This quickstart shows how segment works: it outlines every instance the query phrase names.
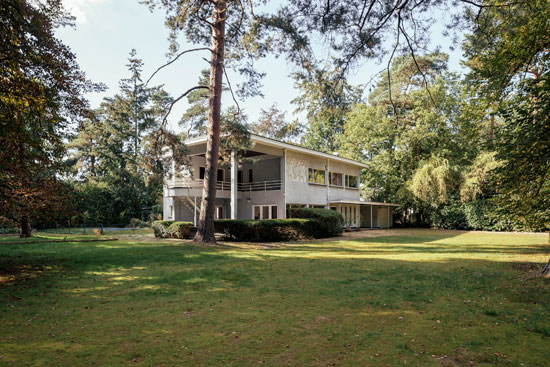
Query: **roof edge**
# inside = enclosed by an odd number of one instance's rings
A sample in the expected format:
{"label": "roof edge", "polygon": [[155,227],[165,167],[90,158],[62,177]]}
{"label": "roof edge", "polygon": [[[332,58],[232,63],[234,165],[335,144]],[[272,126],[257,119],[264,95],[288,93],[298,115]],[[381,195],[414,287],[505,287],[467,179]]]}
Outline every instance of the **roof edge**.
{"label": "roof edge", "polygon": [[[278,140],[254,134],[250,134],[252,141],[263,143],[267,145],[277,146],[278,147],[308,154],[316,156],[321,156],[326,158],[351,164],[365,168],[369,167],[365,163],[352,159],[338,156],[333,154],[323,152],[308,148],[303,147],[299,145],[292,143],[283,142]],[[191,146],[199,144],[206,142],[207,138],[206,134],[201,136],[192,138],[186,140],[185,143],[186,145]]]}

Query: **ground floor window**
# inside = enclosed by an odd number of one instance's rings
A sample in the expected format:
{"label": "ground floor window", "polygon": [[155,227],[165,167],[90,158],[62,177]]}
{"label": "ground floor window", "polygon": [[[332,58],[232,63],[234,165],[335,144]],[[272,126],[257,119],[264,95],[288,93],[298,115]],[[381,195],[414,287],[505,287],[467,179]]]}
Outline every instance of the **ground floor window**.
{"label": "ground floor window", "polygon": [[257,220],[270,219],[277,219],[278,214],[277,205],[271,204],[267,204],[269,205],[253,205],[253,219]]}
{"label": "ground floor window", "polygon": [[216,219],[224,219],[224,210],[223,206],[216,206],[216,212],[215,210],[216,216],[215,220]]}

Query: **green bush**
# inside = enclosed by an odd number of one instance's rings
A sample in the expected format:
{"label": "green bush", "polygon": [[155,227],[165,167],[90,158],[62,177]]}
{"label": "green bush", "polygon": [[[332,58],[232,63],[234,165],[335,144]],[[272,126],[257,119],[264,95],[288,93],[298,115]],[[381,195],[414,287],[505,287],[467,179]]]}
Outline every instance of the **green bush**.
{"label": "green bush", "polygon": [[167,231],[169,238],[186,239],[191,239],[194,235],[196,233],[196,229],[191,222],[173,222],[167,229]]}
{"label": "green bush", "polygon": [[344,219],[342,215],[334,210],[318,208],[293,208],[289,210],[289,217],[294,218],[310,219],[312,221],[307,224],[309,233],[315,238],[322,238],[340,236],[341,234],[344,223]]}
{"label": "green bush", "polygon": [[468,229],[467,219],[464,213],[462,204],[458,201],[455,201],[448,204],[442,205],[434,210],[428,211],[425,213],[428,221],[432,227],[444,229]]}
{"label": "green bush", "polygon": [[191,222],[169,221],[160,220],[153,222],[152,227],[154,231],[155,237],[160,238],[168,238],[189,239],[193,237],[196,231],[196,229]]}
{"label": "green bush", "polygon": [[159,220],[153,222],[152,226],[154,233],[155,237],[160,238],[168,238],[168,233],[167,231],[168,227],[175,221],[169,221]]}
{"label": "green bush", "polygon": [[0,217],[0,234],[15,234],[20,232],[20,231],[16,222],[8,218],[1,216]]}
{"label": "green bush", "polygon": [[269,220],[215,220],[215,232],[224,234],[227,239],[237,241],[264,242],[271,242],[295,240],[299,239],[312,238],[310,220],[304,219],[273,219]]}
{"label": "green bush", "polygon": [[148,227],[148,223],[140,219],[136,218],[131,218],[129,223],[129,227],[134,228],[144,228]]}

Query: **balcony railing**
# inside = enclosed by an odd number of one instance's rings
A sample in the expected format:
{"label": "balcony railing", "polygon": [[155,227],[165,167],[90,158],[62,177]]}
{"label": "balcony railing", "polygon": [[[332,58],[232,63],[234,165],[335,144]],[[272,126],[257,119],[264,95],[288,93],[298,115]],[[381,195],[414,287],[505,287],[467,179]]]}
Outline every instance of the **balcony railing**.
{"label": "balcony railing", "polygon": [[[282,180],[270,180],[268,181],[261,181],[246,183],[238,183],[237,190],[243,192],[251,192],[264,191],[281,190],[282,184]],[[197,189],[201,189],[203,186],[203,179],[196,180],[192,179],[175,179],[170,186],[172,188]],[[217,190],[226,191],[231,191],[231,183],[227,181],[218,181],[216,184]]]}
{"label": "balcony railing", "polygon": [[238,190],[245,192],[262,191],[281,190],[282,180],[271,180],[269,181],[262,181],[246,183],[238,183]]}

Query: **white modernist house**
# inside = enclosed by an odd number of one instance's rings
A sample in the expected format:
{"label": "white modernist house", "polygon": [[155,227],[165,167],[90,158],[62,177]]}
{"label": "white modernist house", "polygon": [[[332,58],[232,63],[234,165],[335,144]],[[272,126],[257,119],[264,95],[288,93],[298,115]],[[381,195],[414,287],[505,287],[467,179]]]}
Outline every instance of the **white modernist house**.
{"label": "white modernist house", "polygon": [[[220,166],[217,174],[216,219],[271,219],[287,217],[287,209],[297,207],[308,207],[329,208],[340,212],[344,218],[346,227],[387,228],[392,226],[392,208],[400,205],[388,203],[366,201],[360,200],[360,172],[367,167],[364,163],[252,134],[251,138],[252,146],[244,155],[239,163],[234,155],[230,165]],[[189,151],[189,166],[185,171],[172,174],[170,179],[166,180],[164,188],[163,213],[164,220],[190,221],[196,224],[199,216],[205,167],[206,135],[185,141]]]}

